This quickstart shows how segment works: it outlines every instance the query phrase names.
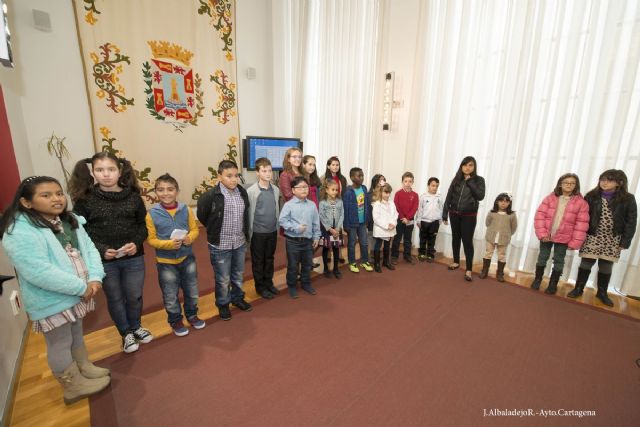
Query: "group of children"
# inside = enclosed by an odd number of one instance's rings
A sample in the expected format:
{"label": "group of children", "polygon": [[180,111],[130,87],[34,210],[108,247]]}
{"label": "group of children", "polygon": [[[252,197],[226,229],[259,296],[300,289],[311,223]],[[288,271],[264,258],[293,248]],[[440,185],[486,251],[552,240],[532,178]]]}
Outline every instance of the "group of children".
{"label": "group of children", "polygon": [[[286,283],[290,298],[298,298],[297,282],[310,296],[317,293],[311,282],[314,249],[321,247],[324,275],[342,278],[340,248],[346,244],[350,272],[394,270],[403,244],[403,260],[415,265],[411,250],[414,224],[420,229],[419,261],[434,262],[436,237],[441,222],[452,226],[453,270],[460,267],[460,242],[464,247],[466,262],[465,280],[472,281],[473,239],[479,203],[485,197],[484,179],[476,174],[476,160],[468,156],[462,161],[443,201],[438,191],[440,180],[429,177],[426,192],[420,196],[413,190],[414,176],[409,171],[402,175],[402,186],[391,201],[392,188],[382,174],[375,175],[367,190],[362,169],[355,167],[349,170],[350,186],[341,172],[338,157],[329,158],[324,176],[317,176],[315,159],[292,147],[285,155],[278,187],[272,184],[272,165],[267,158],[256,159],[257,182],[246,190],[240,184],[237,164],[226,159],[218,165],[218,183],[198,199],[196,216],[179,198],[179,183],[169,173],[156,178],[155,192],[160,202],[146,212],[131,163],[104,151],[77,163],[68,186],[74,213],[67,211],[67,200],[59,181],[49,177],[29,177],[21,182],[12,204],[0,219],[0,231],[5,248],[18,273],[24,303],[36,332],[44,332],[49,366],[63,387],[65,403],[70,403],[106,388],[110,382],[109,371],[89,363],[82,333],[82,318],[96,307],[92,297],[103,288],[111,317],[122,338],[123,352],[131,353],[154,338],[141,322],[144,275],[143,243],[146,239],[156,251],[157,273],[169,324],[177,337],[190,333],[183,319],[196,330],[207,326],[198,316],[198,279],[192,246],[199,234],[196,217],[206,230],[210,259],[215,275],[215,301],[221,320],[231,320],[230,304],[243,311],[252,311],[242,288],[246,249],[249,245],[256,291],[263,299],[271,299],[280,292],[273,283],[275,252],[279,233],[285,237],[287,257]],[[613,264],[629,245],[636,229],[637,209],[635,199],[627,190],[627,176],[618,169],[603,172],[597,187],[581,197],[579,179],[574,173],[561,176],[554,191],[543,200],[535,215],[535,232],[541,243],[533,287],[538,290],[549,255],[554,250],[553,268],[546,292],[555,294],[567,249],[579,249],[582,259],[575,288],[568,297],[580,297],[594,262],[599,261],[597,297],[606,305],[613,305],[606,293]],[[505,251],[518,225],[510,194],[500,193],[486,219],[486,249],[480,278],[486,278],[494,251],[498,254],[497,280],[504,281]],[[360,247],[360,263],[356,262],[356,242]],[[373,266],[369,261],[369,246],[373,246]],[[181,289],[184,300],[182,308],[178,297]],[[280,210],[281,196],[285,202]]]}
{"label": "group of children", "polygon": [[580,182],[578,176],[572,173],[562,175],[558,180],[554,191],[543,200],[536,212],[534,222],[536,235],[540,240],[540,249],[533,281],[530,288],[539,289],[547,262],[553,249],[553,263],[551,275],[545,293],[554,295],[557,291],[557,285],[564,268],[564,260],[567,249],[578,250],[581,260],[574,289],[568,293],[568,297],[577,298],[582,295],[593,265],[598,261],[597,286],[596,298],[609,307],[614,305],[607,293],[612,271],[613,263],[618,261],[622,250],[629,248],[636,229],[637,221],[637,205],[634,195],[628,192],[628,179],[623,170],[611,169],[605,171],[600,175],[597,186],[591,190],[583,197],[580,192]]}

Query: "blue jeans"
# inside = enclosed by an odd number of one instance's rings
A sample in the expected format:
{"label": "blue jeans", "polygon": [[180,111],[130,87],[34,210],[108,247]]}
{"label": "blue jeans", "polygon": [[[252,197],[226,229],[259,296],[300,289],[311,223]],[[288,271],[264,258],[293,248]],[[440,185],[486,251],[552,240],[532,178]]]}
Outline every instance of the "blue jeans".
{"label": "blue jeans", "polygon": [[246,243],[236,249],[230,250],[217,249],[209,244],[210,258],[215,274],[215,290],[216,306],[221,307],[226,306],[230,303],[238,302],[244,299],[244,293],[242,289],[246,247]]}
{"label": "blue jeans", "polygon": [[106,275],[103,282],[103,289],[107,300],[108,310],[113,321],[120,334],[124,336],[127,332],[135,330],[140,327],[143,302],[143,289],[145,274],[144,256],[137,256],[132,258],[126,258],[104,263],[104,268]]}
{"label": "blue jeans", "polygon": [[162,291],[164,305],[168,315],[168,323],[172,324],[182,320],[182,312],[179,299],[179,290],[182,289],[184,300],[184,313],[187,319],[197,314],[198,310],[198,287],[196,263],[193,255],[189,255],[180,264],[175,264],[157,263],[159,285]]}
{"label": "blue jeans", "polygon": [[296,287],[299,265],[300,267],[300,278],[303,288],[307,288],[311,286],[311,271],[313,264],[313,254],[312,239],[307,239],[291,238],[287,237],[286,240],[287,267],[286,280],[288,287]]}
{"label": "blue jeans", "polygon": [[355,254],[356,236],[360,243],[360,247],[361,263],[368,263],[368,239],[367,230],[365,224],[359,224],[357,228],[347,228],[348,238],[348,260],[349,264],[355,263]]}

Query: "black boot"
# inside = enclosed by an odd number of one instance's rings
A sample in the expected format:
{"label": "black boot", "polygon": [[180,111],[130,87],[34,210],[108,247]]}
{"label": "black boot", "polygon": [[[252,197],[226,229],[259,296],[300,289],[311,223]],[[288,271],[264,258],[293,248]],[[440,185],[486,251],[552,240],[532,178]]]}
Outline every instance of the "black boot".
{"label": "black boot", "polygon": [[374,261],[374,268],[375,272],[380,273],[382,273],[381,262],[381,257],[380,250],[374,250],[374,255],[373,253]]}
{"label": "black boot", "polygon": [[487,277],[488,273],[490,267],[491,259],[488,259],[484,258],[483,261],[483,267],[481,272],[479,276],[480,279],[484,279]]}
{"label": "black boot", "polygon": [[562,271],[552,270],[551,277],[550,275],[549,283],[545,291],[546,294],[554,295],[557,291],[557,285],[559,281]]}
{"label": "black boot", "polygon": [[341,271],[340,273],[339,266],[340,260],[339,255],[335,256],[334,255],[333,262],[334,266],[333,269],[333,273],[336,278],[340,279],[342,276]]}
{"label": "black boot", "polygon": [[567,294],[567,297],[572,298],[576,298],[580,297],[583,293],[584,288],[587,282],[588,278],[590,274],[590,269],[585,269],[579,268],[574,289]]}
{"label": "black boot", "polygon": [[390,250],[389,248],[383,247],[383,266],[390,270],[395,270],[396,268],[393,264],[390,259]]}
{"label": "black boot", "polygon": [[609,282],[612,274],[607,274],[598,272],[597,277],[597,284],[598,290],[596,296],[602,303],[610,307],[614,307],[614,304],[608,296],[607,293]]}
{"label": "black boot", "polygon": [[541,284],[544,272],[545,266],[536,266],[535,275],[534,281],[532,283],[530,287],[535,290],[539,289]]}
{"label": "black boot", "polygon": [[504,269],[506,264],[507,263],[498,261],[496,276],[496,277],[499,282],[504,282]]}
{"label": "black boot", "polygon": [[325,277],[330,277],[331,273],[330,269],[329,268],[329,260],[330,262],[328,250],[325,254],[324,249],[323,251],[322,257],[323,261],[323,273]]}

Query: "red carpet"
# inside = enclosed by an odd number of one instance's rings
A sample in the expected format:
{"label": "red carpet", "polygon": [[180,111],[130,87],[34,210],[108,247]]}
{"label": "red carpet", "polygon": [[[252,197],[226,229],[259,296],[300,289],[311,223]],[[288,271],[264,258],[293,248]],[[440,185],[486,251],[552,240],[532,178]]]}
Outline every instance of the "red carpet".
{"label": "red carpet", "polygon": [[[164,308],[161,291],[158,283],[154,249],[145,243],[145,281],[143,293],[143,313],[147,314]],[[193,246],[198,272],[200,296],[214,291],[214,275],[210,260],[205,228],[200,228],[200,235]],[[108,312],[105,294],[101,291],[96,298],[96,311],[87,316],[83,322],[85,334],[114,325]],[[275,257],[275,267],[276,271],[286,266],[285,240],[279,236]],[[251,267],[251,259],[249,249],[247,249],[244,277],[245,281],[253,278]]]}
{"label": "red carpet", "polygon": [[[477,425],[481,423],[509,425],[639,425],[640,370],[635,362],[640,356],[640,322],[635,320],[490,279],[464,283],[461,272],[448,272],[444,266],[419,264],[413,267],[402,264],[397,272],[348,274],[340,282],[319,277],[313,281],[319,295],[292,300],[287,295],[255,304],[253,313],[234,312],[231,322],[209,321],[206,328],[184,337],[167,336],[146,345],[133,355],[118,354],[101,362],[112,369],[112,387],[90,401],[92,426],[225,425],[367,425]],[[495,410],[555,410],[564,416],[484,417]],[[571,411],[595,411],[595,416],[566,416]]]}

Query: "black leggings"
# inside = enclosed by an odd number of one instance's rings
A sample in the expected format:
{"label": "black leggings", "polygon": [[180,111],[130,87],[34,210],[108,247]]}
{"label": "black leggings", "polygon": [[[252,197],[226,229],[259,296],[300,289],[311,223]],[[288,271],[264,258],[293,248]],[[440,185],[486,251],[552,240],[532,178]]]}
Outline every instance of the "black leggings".
{"label": "black leggings", "polygon": [[460,251],[461,241],[464,248],[464,252],[466,260],[466,270],[471,271],[472,269],[474,254],[473,238],[475,229],[477,222],[477,216],[462,216],[449,212],[449,219],[452,231],[452,247],[454,263],[459,264],[460,262]]}
{"label": "black leggings", "polygon": [[[602,259],[598,259],[598,272],[609,275],[613,274],[612,273],[613,262],[606,260]],[[581,264],[578,268],[591,271],[592,268],[596,261],[596,259],[586,258],[582,258]]]}
{"label": "black leggings", "polygon": [[322,247],[322,256],[323,262],[325,269],[328,269],[329,255],[330,250],[333,256],[334,271],[337,271],[339,269],[340,247],[327,248],[329,247]]}
{"label": "black leggings", "polygon": [[388,239],[374,238],[375,241],[374,246],[374,251],[379,251],[382,247],[385,252],[389,251],[390,243],[390,239]]}

